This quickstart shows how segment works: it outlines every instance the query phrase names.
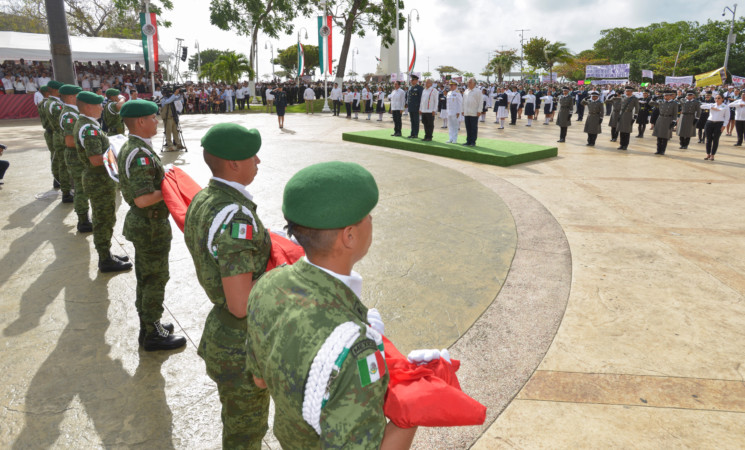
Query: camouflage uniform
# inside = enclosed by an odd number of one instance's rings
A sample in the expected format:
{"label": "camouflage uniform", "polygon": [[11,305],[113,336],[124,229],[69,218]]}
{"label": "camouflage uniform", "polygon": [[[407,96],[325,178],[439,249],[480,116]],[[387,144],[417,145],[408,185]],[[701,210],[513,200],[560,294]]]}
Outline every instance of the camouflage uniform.
{"label": "camouflage uniform", "polygon": [[79,113],[77,107],[74,105],[65,104],[60,114],[59,122],[61,130],[60,137],[61,144],[64,149],[64,157],[67,167],[69,173],[75,188],[74,207],[76,214],[80,217],[84,215],[87,217],[89,208],[88,201],[88,197],[85,191],[82,178],[85,167],[78,157],[76,147],[69,148],[65,145],[65,136],[71,136],[75,137],[74,132],[75,124],[78,119]]}
{"label": "camouflage uniform", "polygon": [[109,147],[109,139],[100,129],[97,120],[81,114],[78,119],[74,129],[74,133],[79,161],[85,168],[82,179],[83,185],[90,199],[95,247],[99,256],[99,261],[104,261],[110,259],[111,240],[116,219],[115,205],[116,193],[116,182],[110,178],[104,166],[93,166],[89,160],[90,156],[102,155]]}
{"label": "camouflage uniform", "polygon": [[48,107],[49,98],[47,97],[42,100],[37,106],[37,109],[44,132],[44,136],[47,147],[50,152],[50,159],[52,175],[55,181],[59,182],[59,177],[54,163],[53,128],[49,120],[48,110],[49,106]]}
{"label": "camouflage uniform", "polygon": [[65,146],[60,123],[60,116],[64,105],[59,98],[50,96],[47,102],[47,119],[52,132],[53,159],[53,173],[60,177],[57,179],[60,184],[60,188],[63,194],[69,194],[71,190],[71,178],[67,166],[65,158]]}
{"label": "camouflage uniform", "polygon": [[108,130],[107,134],[110,136],[116,135],[124,133],[124,125],[121,117],[116,109],[117,102],[109,101],[103,109],[103,120]]}
{"label": "camouflage uniform", "polygon": [[[284,449],[333,448],[342,447],[357,448],[379,448],[387,422],[382,409],[389,380],[388,371],[377,381],[365,384],[359,363],[377,352],[376,342],[367,337],[367,310],[354,292],[341,281],[303,259],[291,266],[279,267],[264,275],[253,288],[249,297],[248,312],[247,369],[266,381],[276,407],[273,431]],[[346,358],[341,362],[338,374],[332,374],[327,389],[329,396],[321,410],[320,421],[320,435],[303,418],[303,406],[306,383],[312,363],[324,342],[338,326],[350,321],[360,326],[360,335],[349,348]]]}
{"label": "camouflage uniform", "polygon": [[[205,362],[208,375],[217,385],[222,407],[223,437],[223,448],[261,448],[261,442],[268,428],[269,392],[256,387],[251,373],[245,370],[246,358],[246,318],[238,319],[229,312],[221,278],[253,272],[253,280],[257,279],[264,273],[271,249],[270,235],[260,221],[256,211],[257,206],[242,193],[220,181],[213,179],[208,186],[194,197],[186,214],[184,237],[195,264],[198,279],[214,306],[207,318],[198,351]],[[245,239],[233,236],[233,228],[242,224],[252,227],[252,232]],[[229,221],[221,212],[237,210]]]}
{"label": "camouflage uniform", "polygon": [[165,287],[169,277],[168,259],[172,236],[168,209],[163,201],[142,209],[135,205],[134,198],[160,190],[165,171],[158,155],[153,152],[150,141],[131,135],[120,151],[117,161],[122,196],[130,207],[125,219],[123,230],[124,237],[133,243],[135,250],[135,271],[137,283],[136,294],[136,308],[147,333],[155,330],[154,323],[162,317]]}

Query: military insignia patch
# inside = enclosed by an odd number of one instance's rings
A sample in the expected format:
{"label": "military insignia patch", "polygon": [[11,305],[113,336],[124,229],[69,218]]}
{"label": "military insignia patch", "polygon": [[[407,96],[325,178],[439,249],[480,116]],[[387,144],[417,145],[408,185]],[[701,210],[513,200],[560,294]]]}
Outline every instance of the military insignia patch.
{"label": "military insignia patch", "polygon": [[136,162],[138,166],[146,166],[150,164],[150,159],[146,157],[141,157],[136,159]]}
{"label": "military insignia patch", "polygon": [[231,226],[231,237],[235,239],[240,239],[251,240],[253,236],[253,226],[243,223],[232,223]]}
{"label": "military insignia patch", "polygon": [[99,136],[100,134],[98,130],[93,129],[86,131],[86,136]]}
{"label": "military insignia patch", "polygon": [[384,358],[380,351],[377,351],[365,358],[358,359],[357,362],[362,388],[381,379],[386,374],[386,367]]}

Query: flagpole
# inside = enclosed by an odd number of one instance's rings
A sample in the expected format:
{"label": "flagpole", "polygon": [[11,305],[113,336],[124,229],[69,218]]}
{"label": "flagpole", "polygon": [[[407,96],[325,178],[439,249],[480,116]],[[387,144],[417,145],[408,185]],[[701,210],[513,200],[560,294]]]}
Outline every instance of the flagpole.
{"label": "flagpole", "polygon": [[[155,67],[151,67],[150,75],[151,77],[151,96],[154,95],[155,91],[154,72]],[[146,17],[149,17],[149,0],[145,0]],[[150,49],[151,53],[154,49]]]}
{"label": "flagpole", "polygon": [[[322,112],[331,112],[328,104],[328,88],[327,79],[329,68],[328,61],[331,61],[331,55],[324,55],[326,60],[324,63],[326,66],[324,72],[324,104]],[[327,17],[326,0],[324,0],[323,5],[323,9],[324,13],[322,21],[322,25],[326,25]],[[327,43],[329,38],[330,37],[325,37]],[[329,47],[326,46],[327,52]],[[320,28],[319,31],[320,34]]]}

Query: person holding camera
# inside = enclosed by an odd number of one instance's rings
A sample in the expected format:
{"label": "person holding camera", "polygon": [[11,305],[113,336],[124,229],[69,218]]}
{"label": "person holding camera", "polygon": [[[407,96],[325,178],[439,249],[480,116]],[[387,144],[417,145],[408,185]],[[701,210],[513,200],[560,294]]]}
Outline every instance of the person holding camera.
{"label": "person holding camera", "polygon": [[176,88],[174,92],[162,101],[161,117],[162,117],[164,125],[164,130],[166,141],[165,145],[166,151],[177,151],[185,148],[182,143],[178,129],[178,112],[175,107],[174,103],[182,97],[180,96],[181,88]]}

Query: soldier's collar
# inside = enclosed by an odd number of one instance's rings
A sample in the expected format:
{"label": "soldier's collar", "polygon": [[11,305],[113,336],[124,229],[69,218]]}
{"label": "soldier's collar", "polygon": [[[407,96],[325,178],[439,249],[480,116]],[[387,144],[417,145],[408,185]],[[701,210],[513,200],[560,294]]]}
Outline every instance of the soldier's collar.
{"label": "soldier's collar", "polygon": [[90,120],[94,121],[94,122],[98,123],[98,119],[95,118],[81,113],[80,116],[87,118]]}
{"label": "soldier's collar", "polygon": [[360,274],[353,270],[351,271],[350,275],[342,275],[322,267],[314,264],[308,260],[307,256],[303,257],[304,262],[321,270],[345,284],[350,290],[356,294],[358,298],[361,298],[362,284],[363,279]]}
{"label": "soldier's collar", "polygon": [[129,133],[129,137],[131,138],[132,137],[139,139],[145,143],[149,146],[152,147],[152,140],[147,138],[140,137],[140,136]]}
{"label": "soldier's collar", "polygon": [[227,180],[214,176],[210,179],[222,183],[236,190],[243,195],[249,200],[253,202],[253,196],[248,192],[247,187],[239,183]]}
{"label": "soldier's collar", "polygon": [[65,103],[65,106],[75,110],[75,111],[79,111],[77,105],[73,104],[69,104]]}

